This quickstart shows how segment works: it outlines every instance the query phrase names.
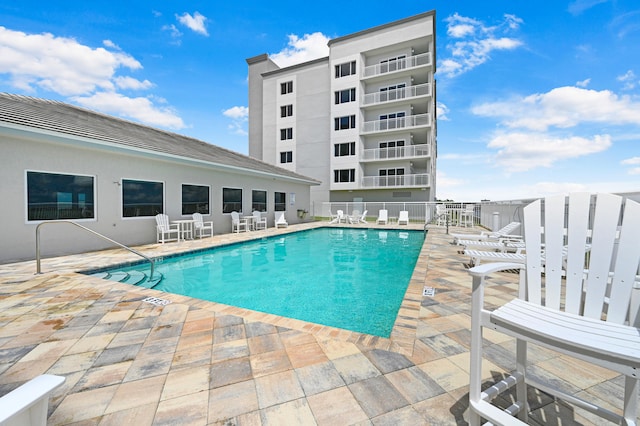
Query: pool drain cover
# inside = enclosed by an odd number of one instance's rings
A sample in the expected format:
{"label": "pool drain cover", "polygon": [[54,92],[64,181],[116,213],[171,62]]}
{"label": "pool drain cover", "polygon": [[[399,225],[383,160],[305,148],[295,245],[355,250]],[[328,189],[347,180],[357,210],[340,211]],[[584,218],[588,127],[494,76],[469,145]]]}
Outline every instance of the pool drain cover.
{"label": "pool drain cover", "polygon": [[171,301],[154,297],[148,297],[142,300],[145,302],[153,304],[157,306],[163,306],[167,305],[171,303]]}
{"label": "pool drain cover", "polygon": [[435,288],[426,286],[423,289],[423,296],[433,297],[435,294]]}

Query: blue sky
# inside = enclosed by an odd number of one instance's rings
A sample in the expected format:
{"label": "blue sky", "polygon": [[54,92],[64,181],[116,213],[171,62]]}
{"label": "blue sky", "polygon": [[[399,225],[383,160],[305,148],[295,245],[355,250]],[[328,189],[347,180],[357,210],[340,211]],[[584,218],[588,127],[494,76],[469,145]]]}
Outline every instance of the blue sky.
{"label": "blue sky", "polygon": [[419,1],[398,0],[393,3],[374,1],[343,2],[329,7],[327,3],[288,1],[199,2],[195,1],[67,2],[23,0],[0,4],[0,91],[58,100],[184,134],[246,154],[248,150],[247,127],[247,58],[267,52],[281,67],[328,55],[327,40],[435,9],[438,99],[438,198],[465,201],[527,198],[574,191],[640,192],[640,4],[637,0],[499,1]]}

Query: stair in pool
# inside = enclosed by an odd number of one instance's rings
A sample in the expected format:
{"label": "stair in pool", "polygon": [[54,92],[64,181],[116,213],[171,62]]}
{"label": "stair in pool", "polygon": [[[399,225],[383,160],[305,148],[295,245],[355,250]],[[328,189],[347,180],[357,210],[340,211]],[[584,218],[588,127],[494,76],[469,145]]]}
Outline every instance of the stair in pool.
{"label": "stair in pool", "polygon": [[146,273],[139,271],[132,271],[128,272],[120,271],[115,271],[113,272],[100,272],[92,274],[93,277],[134,285],[146,288],[152,288],[158,284],[163,279],[163,275],[159,272],[155,272],[153,277],[151,280]]}

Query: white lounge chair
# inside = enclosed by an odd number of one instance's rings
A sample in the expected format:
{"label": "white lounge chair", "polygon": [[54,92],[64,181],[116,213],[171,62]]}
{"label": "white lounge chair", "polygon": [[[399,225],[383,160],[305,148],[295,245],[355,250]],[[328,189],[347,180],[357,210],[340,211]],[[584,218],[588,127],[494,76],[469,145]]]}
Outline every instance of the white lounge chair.
{"label": "white lounge chair", "polygon": [[275,212],[275,226],[276,228],[283,227],[288,227],[288,223],[285,218],[285,212],[281,211],[279,212]]}
{"label": "white lounge chair", "polygon": [[512,222],[504,227],[498,230],[493,232],[483,231],[479,234],[451,234],[454,238],[454,244],[456,244],[458,239],[472,240],[497,240],[501,238],[521,238],[521,236],[511,234],[515,231],[521,226],[520,222]]}
{"label": "white lounge chair", "polygon": [[204,221],[201,213],[192,213],[194,232],[198,238],[209,237],[213,236],[213,221]]}
{"label": "white lounge chair", "polygon": [[364,224],[368,223],[366,220],[367,210],[365,210],[361,215],[358,211],[354,211],[352,215],[348,218],[350,224],[355,224],[364,223]]}
{"label": "white lounge chair", "polygon": [[464,255],[471,257],[471,264],[474,266],[480,265],[481,261],[498,262],[508,262],[524,264],[526,260],[526,254],[519,252],[513,253],[507,252],[489,251],[469,249],[464,251]]}
{"label": "white lounge chair", "polygon": [[254,218],[253,222],[253,226],[254,230],[265,229],[267,229],[267,218],[262,216],[261,212],[259,211],[254,211],[253,214]]}
{"label": "white lounge chair", "polygon": [[[169,216],[165,214],[157,214],[155,217],[156,221],[157,243],[163,243],[171,241],[178,241],[180,237],[180,232],[179,225],[175,224],[170,224]],[[172,237],[173,234],[176,237]]]}
{"label": "white lounge chair", "polygon": [[518,251],[518,249],[524,249],[525,245],[522,239],[500,239],[496,241],[492,240],[457,240],[457,244],[466,248],[472,247],[473,248],[480,248],[484,250],[490,250],[492,249],[497,251],[508,252]]}
{"label": "white lounge chair", "polygon": [[398,225],[403,225],[401,224],[409,225],[409,220],[408,211],[400,211],[399,213],[398,222],[397,220]]}
{"label": "white lounge chair", "polygon": [[232,213],[231,211],[232,227],[232,232],[234,232],[238,233],[242,230],[246,232],[249,231],[249,225],[247,220],[245,219],[240,218],[240,216],[238,212],[234,211]]}
{"label": "white lounge chair", "polygon": [[341,223],[345,218],[343,210],[337,210],[337,214],[335,216],[330,213],[330,224]]}
{"label": "white lounge chair", "polygon": [[367,224],[366,218],[368,211],[369,210],[365,210],[362,214],[358,219],[356,223],[362,223]]}
{"label": "white lounge chair", "polygon": [[[525,263],[488,263],[468,270],[472,277],[472,301],[470,369],[470,425],[479,425],[483,418],[494,424],[528,424],[527,384],[532,386],[616,424],[636,425],[640,383],[640,308],[637,295],[640,279],[637,275],[640,256],[640,203],[628,199],[622,204],[622,197],[608,194],[597,194],[594,215],[590,217],[591,194],[571,194],[566,208],[564,196],[548,197],[543,205],[539,199],[524,208],[524,237],[527,255]],[[527,347],[529,342],[614,372],[624,376],[624,389],[621,393],[622,416],[598,405],[599,400],[583,401],[591,395],[585,391],[579,397],[560,384],[562,380],[541,383],[545,375],[527,374]],[[515,371],[510,376],[490,388],[485,385],[482,365],[484,344],[482,334],[484,328],[515,338]],[[520,289],[517,297],[494,311],[484,307],[484,288],[491,284],[485,280],[488,275],[507,269],[520,269]],[[499,394],[514,386],[516,401],[504,411],[490,402]],[[585,256],[590,247],[591,253]]]}
{"label": "white lounge chair", "polygon": [[57,388],[64,383],[66,377],[46,374],[34,378],[0,398],[0,425],[41,426],[46,426],[47,422],[48,404],[51,393]]}
{"label": "white lounge chair", "polygon": [[379,210],[379,215],[377,220],[377,224],[385,224],[385,226],[388,222],[388,212],[386,209],[383,209]]}

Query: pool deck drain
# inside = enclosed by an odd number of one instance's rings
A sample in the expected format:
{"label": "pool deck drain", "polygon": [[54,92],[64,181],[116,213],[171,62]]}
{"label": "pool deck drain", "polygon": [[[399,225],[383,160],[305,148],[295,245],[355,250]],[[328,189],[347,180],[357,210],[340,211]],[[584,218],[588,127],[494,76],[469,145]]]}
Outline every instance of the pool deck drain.
{"label": "pool deck drain", "polygon": [[[424,246],[430,251],[418,261],[391,339],[382,339],[203,301],[81,275],[73,271],[121,263],[133,257],[115,250],[42,260],[44,275],[34,275],[35,261],[0,265],[0,396],[42,373],[64,375],[67,381],[51,397],[48,425],[111,424],[159,425],[165,424],[222,425],[307,424],[311,425],[372,424],[465,424],[467,417],[471,279],[466,271],[466,262],[442,227],[430,229]],[[609,403],[611,409],[618,410],[623,395],[619,376],[537,347],[531,360],[537,375],[558,380],[580,393],[586,392]],[[556,402],[537,392],[531,424],[599,424],[589,413]],[[156,256],[205,246],[289,231],[269,229],[265,232],[223,235],[201,241],[144,246],[141,250]],[[502,354],[513,351],[514,341],[489,330],[483,338],[495,356],[485,364],[484,378],[497,378],[513,368]],[[518,276],[514,274],[498,274],[487,283],[487,303],[498,305],[516,296]],[[142,301],[149,296],[173,302],[161,307]],[[434,297],[421,296],[425,285],[436,290]],[[289,226],[290,231],[320,225]],[[461,228],[455,232],[478,232]]]}

